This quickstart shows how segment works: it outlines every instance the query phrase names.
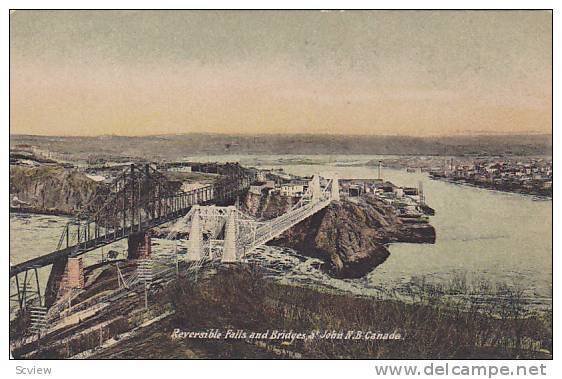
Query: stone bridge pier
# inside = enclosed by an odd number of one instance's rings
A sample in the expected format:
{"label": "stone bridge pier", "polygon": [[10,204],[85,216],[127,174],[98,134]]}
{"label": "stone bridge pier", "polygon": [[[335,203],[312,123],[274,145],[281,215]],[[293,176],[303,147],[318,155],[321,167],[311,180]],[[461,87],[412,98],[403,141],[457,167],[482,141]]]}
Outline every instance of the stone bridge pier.
{"label": "stone bridge pier", "polygon": [[[82,257],[64,257],[59,259],[53,264],[45,290],[45,306],[49,307],[58,299],[71,289],[83,289],[85,283],[84,266]],[[148,259],[151,255],[151,236],[146,232],[132,233],[128,238],[128,259]]]}
{"label": "stone bridge pier", "polygon": [[129,235],[128,240],[128,259],[146,259],[150,258],[151,254],[151,237],[147,232],[143,231]]}
{"label": "stone bridge pier", "polygon": [[81,257],[69,257],[67,258],[61,258],[56,262],[53,265],[45,290],[45,306],[50,307],[57,299],[61,297],[70,290],[75,289],[83,289],[85,285],[84,265]]}

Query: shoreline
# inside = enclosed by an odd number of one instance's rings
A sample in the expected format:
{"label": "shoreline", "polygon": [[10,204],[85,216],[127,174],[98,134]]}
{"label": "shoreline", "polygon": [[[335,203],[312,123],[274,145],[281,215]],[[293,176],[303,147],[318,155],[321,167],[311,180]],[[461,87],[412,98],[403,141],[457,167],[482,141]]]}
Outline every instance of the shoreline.
{"label": "shoreline", "polygon": [[431,180],[440,181],[456,185],[487,190],[493,192],[504,193],[509,194],[520,195],[526,198],[530,197],[539,201],[552,201],[552,196],[538,194],[534,193],[526,192],[522,192],[518,190],[512,190],[500,189],[493,186],[488,186],[480,185],[473,183],[467,182],[463,180],[457,180],[448,178],[436,177],[432,177],[431,175],[427,175]]}
{"label": "shoreline", "polygon": [[47,209],[25,208],[12,207],[10,206],[9,210],[9,214],[27,214],[40,215],[51,216],[72,217],[74,214],[71,212],[67,212],[57,209],[53,209],[51,210]]}

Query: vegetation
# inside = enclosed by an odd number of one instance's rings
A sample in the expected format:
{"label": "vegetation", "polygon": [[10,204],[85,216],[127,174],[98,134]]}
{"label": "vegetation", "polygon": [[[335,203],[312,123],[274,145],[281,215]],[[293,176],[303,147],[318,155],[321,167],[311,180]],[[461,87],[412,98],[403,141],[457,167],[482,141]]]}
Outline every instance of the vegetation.
{"label": "vegetation", "polygon": [[[233,264],[228,266],[209,267],[200,271],[197,277],[183,275],[168,286],[156,286],[148,295],[149,308],[145,310],[143,292],[123,299],[92,318],[41,339],[40,344],[35,343],[13,351],[14,355],[29,358],[66,358],[94,348],[86,357],[101,359],[184,358],[296,358],[447,359],[479,359],[502,358],[535,359],[552,357],[552,314],[529,311],[522,291],[503,285],[494,288],[484,281],[470,287],[462,274],[443,286],[430,285],[422,279],[412,281],[406,299],[391,298],[386,300],[282,284],[270,279],[258,266]],[[210,332],[244,331],[246,335],[239,338],[173,338],[176,332]],[[315,338],[295,339],[249,338],[252,332],[273,335],[273,331],[314,334]],[[371,332],[375,339],[357,338],[317,338],[326,332],[346,335],[348,331]],[[172,314],[143,328],[131,329],[170,310]],[[118,342],[102,348],[100,344],[110,338]],[[18,324],[11,323],[11,336],[17,335]]]}
{"label": "vegetation", "polygon": [[[493,290],[495,301],[483,302],[481,296],[468,296],[471,300],[452,299],[444,294],[464,290],[462,278],[454,281],[446,288],[438,288],[422,283],[412,283],[411,301],[381,300],[319,291],[314,289],[283,285],[268,279],[255,267],[221,269],[219,274],[193,281],[182,279],[169,289],[167,297],[177,312],[171,326],[182,330],[197,331],[209,329],[239,329],[251,332],[265,332],[269,329],[309,333],[313,331],[339,331],[358,330],[401,334],[400,340],[367,340],[321,339],[297,340],[286,342],[275,340],[264,341],[263,347],[274,345],[282,350],[298,353],[297,357],[310,358],[543,358],[551,356],[552,342],[552,319],[550,315],[539,314],[526,310],[521,292],[504,286]],[[492,295],[491,287],[482,282],[482,296]],[[232,357],[246,357],[242,351],[232,351]],[[224,339],[221,344],[229,344]]]}

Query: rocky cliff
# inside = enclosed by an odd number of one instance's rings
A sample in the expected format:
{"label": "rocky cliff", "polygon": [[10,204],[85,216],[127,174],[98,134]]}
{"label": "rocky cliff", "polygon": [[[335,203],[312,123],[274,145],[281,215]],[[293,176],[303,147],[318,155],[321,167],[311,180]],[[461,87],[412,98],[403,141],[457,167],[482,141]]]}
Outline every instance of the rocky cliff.
{"label": "rocky cliff", "polygon": [[[345,200],[334,202],[323,210],[287,231],[279,238],[271,242],[272,245],[291,247],[305,255],[320,258],[326,263],[325,268],[331,274],[338,277],[353,278],[361,277],[385,261],[390,254],[385,245],[392,242],[435,243],[435,229],[427,223],[419,222],[408,222],[396,216],[393,208],[372,196],[368,195],[360,198],[355,202]],[[244,211],[257,217],[267,219],[282,213],[292,205],[294,200],[273,195],[262,195],[248,194],[243,202]]]}
{"label": "rocky cliff", "polygon": [[92,180],[82,173],[75,171],[66,170],[62,167],[50,166],[30,167],[10,166],[10,199],[14,204],[14,196],[17,197],[17,204],[22,210],[45,213],[73,214],[88,202],[100,184]]}

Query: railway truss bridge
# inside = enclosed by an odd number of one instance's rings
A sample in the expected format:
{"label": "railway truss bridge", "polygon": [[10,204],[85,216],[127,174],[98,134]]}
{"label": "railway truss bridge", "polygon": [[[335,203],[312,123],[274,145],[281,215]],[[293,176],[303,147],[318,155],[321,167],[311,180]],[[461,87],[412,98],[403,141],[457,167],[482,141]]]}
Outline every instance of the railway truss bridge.
{"label": "railway truss bridge", "polygon": [[[17,303],[21,310],[31,303],[40,305],[39,314],[59,297],[61,290],[83,286],[83,272],[82,255],[124,239],[128,240],[128,259],[141,259],[150,255],[150,238],[147,231],[160,225],[182,218],[195,206],[203,206],[211,204],[232,204],[242,192],[246,190],[255,178],[255,170],[246,169],[237,164],[229,163],[220,166],[219,171],[216,164],[197,167],[201,172],[208,172],[210,166],[220,175],[214,183],[187,191],[181,190],[181,183],[170,181],[160,172],[148,164],[141,166],[133,164],[126,168],[108,186],[100,186],[80,212],[67,223],[62,232],[56,249],[43,255],[10,266],[10,300]],[[40,287],[39,270],[51,267],[48,281],[43,292]]]}

